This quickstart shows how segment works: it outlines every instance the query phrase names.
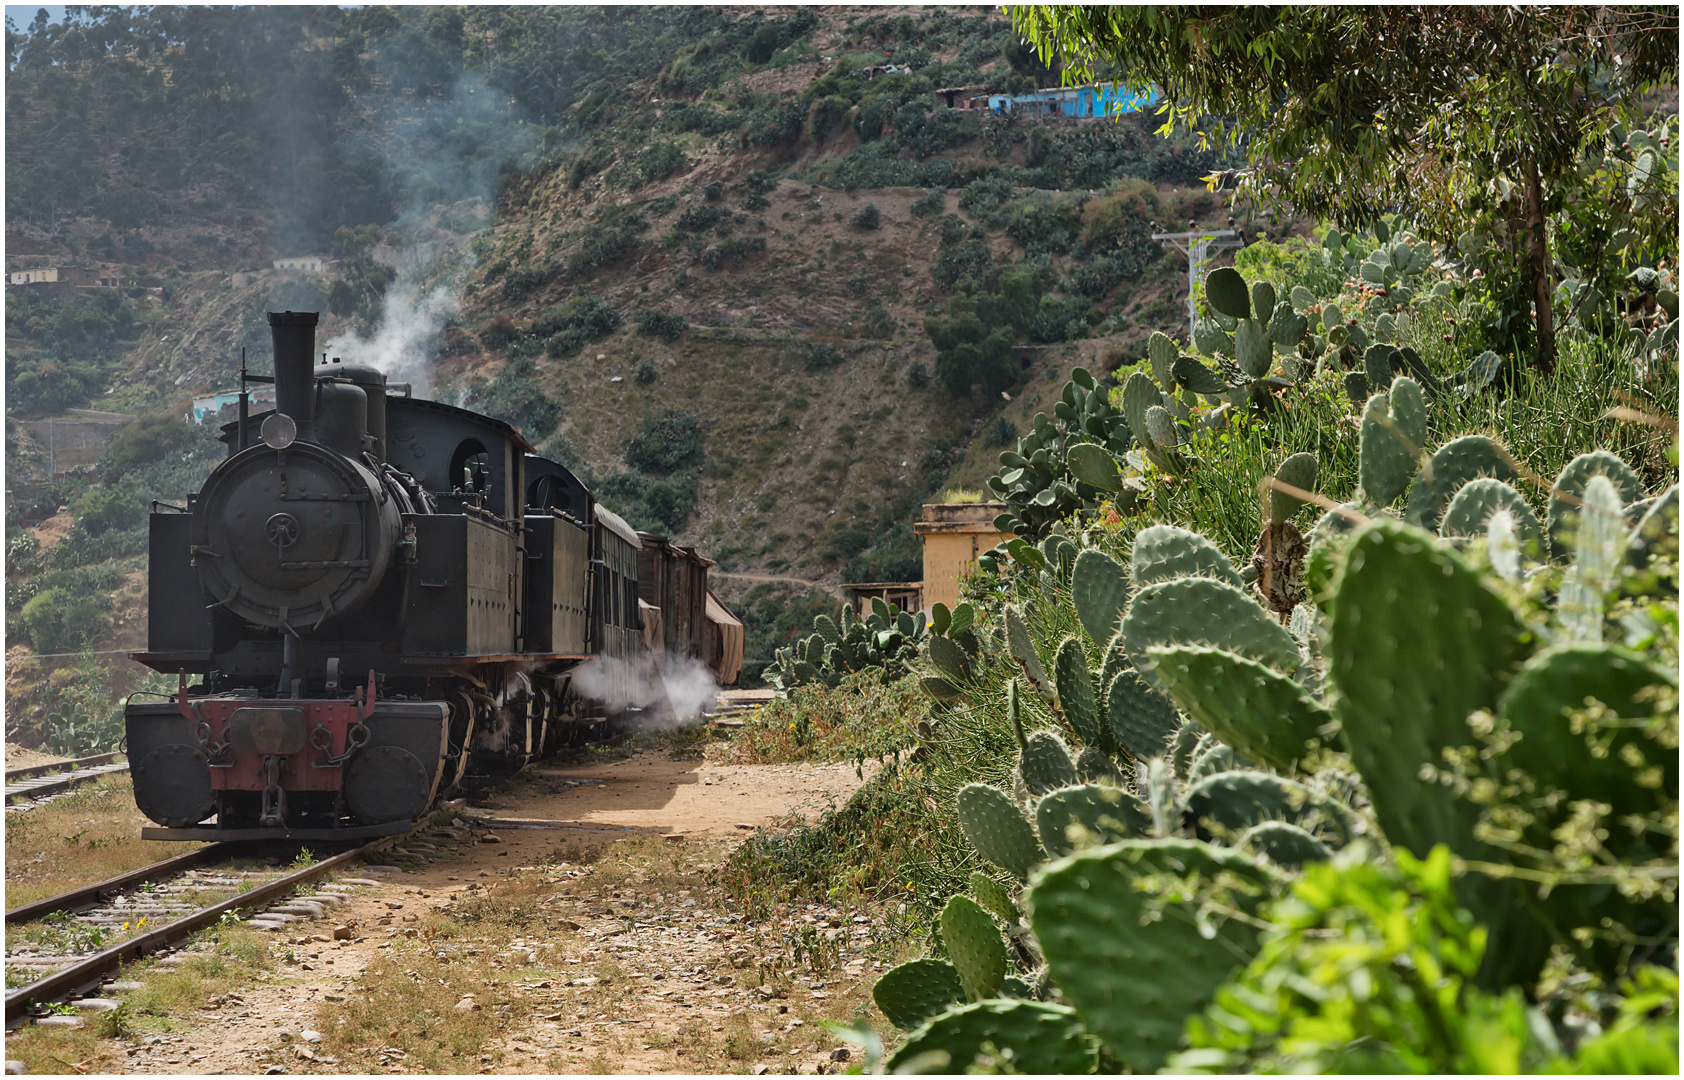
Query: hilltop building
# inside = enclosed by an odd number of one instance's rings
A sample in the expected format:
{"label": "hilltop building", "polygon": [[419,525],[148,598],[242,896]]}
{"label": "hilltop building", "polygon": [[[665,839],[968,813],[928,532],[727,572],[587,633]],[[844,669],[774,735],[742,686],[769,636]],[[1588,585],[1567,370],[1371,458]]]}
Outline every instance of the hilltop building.
{"label": "hilltop building", "polygon": [[272,260],[273,268],[279,270],[294,270],[319,273],[323,271],[326,262],[321,256],[300,256],[302,257],[280,258]]}

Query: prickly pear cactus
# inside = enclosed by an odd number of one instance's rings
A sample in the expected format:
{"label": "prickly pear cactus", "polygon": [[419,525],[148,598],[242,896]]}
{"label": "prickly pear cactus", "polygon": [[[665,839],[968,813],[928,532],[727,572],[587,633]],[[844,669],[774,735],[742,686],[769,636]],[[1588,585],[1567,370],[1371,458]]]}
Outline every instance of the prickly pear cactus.
{"label": "prickly pear cactus", "polygon": [[1569,533],[1579,520],[1579,503],[1591,478],[1596,475],[1607,476],[1618,491],[1622,505],[1642,498],[1641,482],[1631,468],[1618,456],[1603,449],[1576,456],[1560,473],[1552,487],[1547,515],[1551,555],[1557,559],[1565,559],[1571,549]]}
{"label": "prickly pear cactus", "polygon": [[1151,835],[1152,823],[1149,809],[1133,794],[1115,786],[1088,784],[1064,789],[1047,795],[1036,806],[1036,825],[1044,847],[1054,855],[1067,855],[1078,849],[1133,838],[1145,838]]}
{"label": "prickly pear cactus", "polygon": [[1107,718],[1119,745],[1138,761],[1162,756],[1168,752],[1169,739],[1181,729],[1182,721],[1172,700],[1150,686],[1132,668],[1119,672],[1113,679],[1107,691]]}
{"label": "prickly pear cactus", "polygon": [[1427,436],[1425,402],[1418,385],[1412,379],[1398,379],[1388,393],[1376,393],[1364,407],[1361,425],[1359,468],[1361,487],[1368,499],[1378,506],[1390,505],[1404,491],[1417,468],[1417,460],[1422,456]]}
{"label": "prickly pear cactus", "polygon": [[1494,478],[1478,478],[1461,487],[1450,501],[1440,528],[1441,535],[1459,537],[1480,537],[1486,535],[1491,517],[1499,511],[1507,511],[1522,547],[1535,562],[1543,559],[1547,553],[1542,528],[1530,506],[1513,486]]}
{"label": "prickly pear cactus", "polygon": [[895,1026],[904,1030],[911,1030],[948,1009],[965,1001],[965,992],[953,964],[937,959],[920,959],[899,965],[883,975],[873,987],[873,998],[878,1007]]}
{"label": "prickly pear cactus", "polygon": [[1515,478],[1509,455],[1487,436],[1475,434],[1457,438],[1439,448],[1422,465],[1416,476],[1404,514],[1405,521],[1429,531],[1436,531],[1451,499],[1467,482],[1483,477],[1493,477],[1507,482]]}
{"label": "prickly pear cactus", "polygon": [[1029,733],[1020,754],[1019,773],[1025,788],[1033,795],[1040,796],[1057,789],[1077,783],[1076,767],[1063,741],[1053,732],[1042,730]]}
{"label": "prickly pear cactus", "polygon": [[1246,593],[1227,582],[1203,578],[1181,578],[1148,585],[1137,594],[1124,620],[1122,634],[1131,657],[1148,679],[1156,679],[1147,651],[1150,647],[1183,644],[1206,644],[1245,656],[1285,672],[1296,670],[1300,661],[1297,646],[1288,630],[1272,618]]}
{"label": "prickly pear cactus", "polygon": [[1300,762],[1324,742],[1324,729],[1331,730],[1335,717],[1296,682],[1262,664],[1223,650],[1195,646],[1153,647],[1148,652],[1158,676],[1180,709],[1230,746],[1254,760],[1286,772],[1296,771]]}
{"label": "prickly pear cactus", "polygon": [[1081,552],[1076,558],[1071,579],[1071,596],[1077,615],[1092,641],[1102,646],[1108,643],[1119,627],[1131,590],[1129,578],[1121,564],[1104,552],[1091,548]]}
{"label": "prickly pear cactus", "polygon": [[1018,1000],[982,1001],[945,1012],[914,1032],[885,1064],[888,1071],[896,1073],[915,1070],[939,1073],[964,1073],[972,1067],[989,1046],[1013,1051],[1010,1060],[998,1062],[1028,1073],[1066,1074],[1092,1072],[1097,1065],[1097,1049],[1072,1009],[1062,1005]]}
{"label": "prickly pear cactus", "polygon": [[977,902],[965,895],[955,895],[948,900],[939,917],[939,931],[967,998],[974,1002],[996,996],[1007,973],[1009,959],[994,920]]}
{"label": "prickly pear cactus", "polygon": [[1034,829],[1008,794],[988,785],[970,784],[961,789],[957,798],[958,819],[962,832],[973,847],[988,860],[1026,881],[1030,871],[1045,858]]}
{"label": "prickly pear cactus", "polygon": [[1179,1045],[1186,1017],[1203,1011],[1219,986],[1256,951],[1258,931],[1242,919],[1201,916],[1192,898],[1197,882],[1209,882],[1219,873],[1236,884],[1227,900],[1243,912],[1255,912],[1273,885],[1268,875],[1242,854],[1181,840],[1134,840],[1073,855],[1045,869],[1028,892],[1032,925],[1054,980],[1083,1023],[1121,1063],[1136,1073],[1154,1072]]}
{"label": "prickly pear cactus", "polygon": [[1114,749],[1115,741],[1098,704],[1084,649],[1075,636],[1065,638],[1056,654],[1055,667],[1060,709],[1084,745],[1095,746],[1107,751]]}
{"label": "prickly pear cactus", "polygon": [[1152,525],[1137,533],[1133,543],[1131,559],[1131,575],[1135,588],[1141,588],[1158,582],[1187,577],[1207,577],[1240,586],[1240,577],[1226,557],[1214,544],[1201,534],[1172,525]]}
{"label": "prickly pear cactus", "polygon": [[1297,870],[1306,863],[1326,861],[1332,856],[1329,848],[1304,828],[1284,821],[1267,821],[1251,827],[1240,837],[1239,848],[1261,853],[1278,866],[1290,870]]}

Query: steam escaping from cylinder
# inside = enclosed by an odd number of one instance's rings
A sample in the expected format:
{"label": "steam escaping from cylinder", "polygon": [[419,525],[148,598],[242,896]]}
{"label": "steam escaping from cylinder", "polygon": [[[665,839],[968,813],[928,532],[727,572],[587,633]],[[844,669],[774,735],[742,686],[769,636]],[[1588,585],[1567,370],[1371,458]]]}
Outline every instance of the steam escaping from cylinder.
{"label": "steam escaping from cylinder", "polygon": [[660,662],[646,655],[633,662],[599,655],[576,670],[573,686],[579,695],[602,703],[611,710],[640,710],[633,720],[635,726],[645,731],[664,730],[696,722],[717,699],[718,688],[711,670],[698,659],[667,656]]}

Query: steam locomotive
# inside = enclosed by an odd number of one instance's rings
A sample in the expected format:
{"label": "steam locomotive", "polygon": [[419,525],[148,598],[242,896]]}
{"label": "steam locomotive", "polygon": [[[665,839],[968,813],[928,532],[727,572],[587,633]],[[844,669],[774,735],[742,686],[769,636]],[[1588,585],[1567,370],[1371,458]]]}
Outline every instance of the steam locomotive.
{"label": "steam locomotive", "polygon": [[[136,806],[159,827],[142,829],[145,838],[346,840],[401,833],[450,792],[507,777],[533,760],[602,730],[629,707],[658,705],[638,685],[676,659],[708,664],[719,683],[735,681],[742,629],[706,587],[708,559],[632,527],[609,510],[564,466],[537,456],[520,431],[495,418],[411,395],[372,367],[315,360],[316,312],[270,312],[274,375],[243,376],[238,419],[222,429],[229,453],[182,508],[155,504],[149,521],[149,648],[133,657],[156,671],[179,674],[177,693],[166,701],[131,698],[124,711]],[[275,409],[252,416],[245,383],[273,380]]]}

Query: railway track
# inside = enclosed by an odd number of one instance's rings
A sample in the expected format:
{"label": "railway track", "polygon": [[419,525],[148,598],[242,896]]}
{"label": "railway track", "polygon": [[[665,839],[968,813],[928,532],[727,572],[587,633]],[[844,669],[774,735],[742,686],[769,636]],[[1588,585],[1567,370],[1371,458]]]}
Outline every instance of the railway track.
{"label": "railway track", "polygon": [[[302,896],[294,895],[299,888],[350,866],[402,837],[385,837],[266,881],[274,869],[232,869],[225,865],[252,851],[250,845],[212,844],[135,871],[6,912],[8,929],[47,918],[56,924],[45,946],[27,944],[7,950],[6,972],[27,971],[37,976],[27,985],[7,992],[5,1013],[7,1030],[32,1017],[40,1006],[69,999],[83,1011],[113,1007],[105,998],[88,998],[123,965],[172,948],[198,930],[218,923],[227,912],[256,912],[247,923],[275,930],[300,919],[319,918],[346,900],[350,887],[379,883],[355,879]],[[140,931],[109,947],[102,947],[106,937],[123,935],[138,927]],[[235,894],[209,904],[198,902],[204,893],[223,895]]]}
{"label": "railway track", "polygon": [[[6,770],[4,791],[7,811],[22,811],[31,809],[45,799],[102,776],[129,771],[129,762],[115,760],[125,755],[116,752],[68,761]],[[13,804],[13,798],[24,800]]]}

